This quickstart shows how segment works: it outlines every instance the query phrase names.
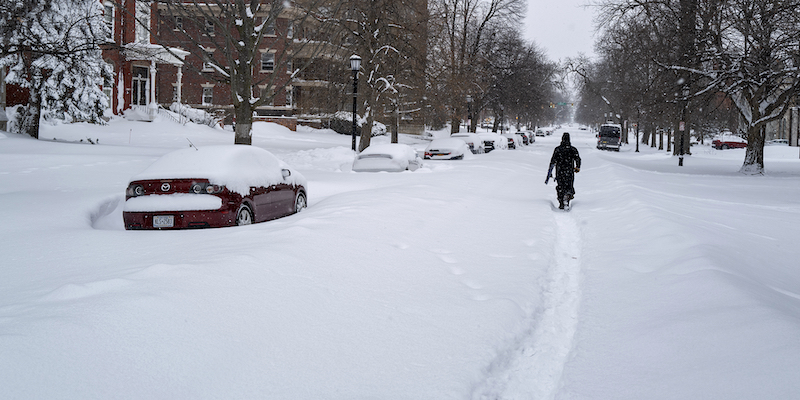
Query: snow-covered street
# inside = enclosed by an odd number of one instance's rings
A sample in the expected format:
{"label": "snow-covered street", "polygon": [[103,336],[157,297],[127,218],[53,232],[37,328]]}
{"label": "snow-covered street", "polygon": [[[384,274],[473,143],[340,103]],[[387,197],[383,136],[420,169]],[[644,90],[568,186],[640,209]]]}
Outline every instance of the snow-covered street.
{"label": "snow-covered street", "polygon": [[[233,133],[190,124],[129,122],[118,119],[104,127],[81,124],[42,126],[41,140],[0,132],[0,386],[5,399],[713,399],[794,398],[800,391],[800,249],[795,242],[800,222],[800,161],[797,147],[771,146],[765,149],[766,176],[739,175],[744,149],[719,151],[696,145],[681,168],[673,156],[644,147],[636,154],[630,144],[617,153],[596,151],[592,132],[567,127],[520,150],[500,150],[458,161],[430,161],[413,173],[353,173],[349,136],[302,127],[297,133],[273,124],[255,123],[253,145],[268,149],[308,178],[309,207],[297,215],[244,227],[181,231],[123,231],[121,208],[128,180],[164,153],[189,145],[232,144]],[[554,210],[555,184],[544,185],[550,154],[568,129],[583,160],[573,209],[568,213]],[[400,141],[422,150],[426,141],[403,135]]]}

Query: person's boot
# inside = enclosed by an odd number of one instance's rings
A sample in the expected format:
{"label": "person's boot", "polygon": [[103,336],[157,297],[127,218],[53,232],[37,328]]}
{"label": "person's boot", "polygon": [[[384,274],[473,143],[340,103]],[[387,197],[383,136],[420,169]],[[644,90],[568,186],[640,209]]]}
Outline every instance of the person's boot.
{"label": "person's boot", "polygon": [[562,199],[559,199],[559,209],[564,209],[565,207],[565,205]]}

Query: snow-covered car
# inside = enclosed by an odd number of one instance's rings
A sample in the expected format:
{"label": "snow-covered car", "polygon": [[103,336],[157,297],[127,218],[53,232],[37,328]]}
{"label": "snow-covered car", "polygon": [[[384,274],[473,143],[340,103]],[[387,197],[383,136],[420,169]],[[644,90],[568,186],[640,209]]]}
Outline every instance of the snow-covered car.
{"label": "snow-covered car", "polygon": [[218,227],[252,224],[286,216],[300,211],[307,206],[306,179],[268,151],[259,147],[242,145],[222,145],[216,146],[191,147],[166,154],[132,179],[127,187],[123,215],[125,229],[131,230],[146,229],[174,229]]}
{"label": "snow-covered car", "polygon": [[768,142],[767,140],[766,145],[775,146],[786,146],[790,145],[788,139],[774,139],[769,141]]}
{"label": "snow-covered car", "polygon": [[507,138],[507,147],[510,149],[514,149],[521,148],[523,144],[522,142],[522,138],[518,135],[513,133],[505,133],[500,136],[502,136]]}
{"label": "snow-covered car", "polygon": [[470,151],[474,154],[480,154],[485,153],[485,147],[482,140],[477,134],[473,133],[456,133],[449,136],[452,138],[456,138],[464,141],[469,147]]}
{"label": "snow-covered car", "polygon": [[508,149],[508,138],[495,133],[480,133],[478,135],[483,143],[487,153],[496,149]]}
{"label": "snow-covered car", "polygon": [[535,136],[539,136],[542,137],[546,136],[544,129],[540,128],[535,131]]}
{"label": "snow-covered car", "polygon": [[529,145],[534,143],[535,141],[535,137],[534,132],[530,130],[525,130],[527,131],[520,131],[516,132],[517,135],[521,135],[523,138],[523,142],[525,145]]}
{"label": "snow-covered car", "polygon": [[462,160],[467,154],[471,154],[471,151],[467,143],[459,138],[454,138],[442,138],[433,140],[426,148],[424,151],[424,159]]}
{"label": "snow-covered car", "polygon": [[395,143],[389,143],[385,144],[374,144],[369,146],[356,156],[353,165],[352,170],[358,172],[389,172],[414,171],[422,166],[422,160],[414,149],[407,145]]}

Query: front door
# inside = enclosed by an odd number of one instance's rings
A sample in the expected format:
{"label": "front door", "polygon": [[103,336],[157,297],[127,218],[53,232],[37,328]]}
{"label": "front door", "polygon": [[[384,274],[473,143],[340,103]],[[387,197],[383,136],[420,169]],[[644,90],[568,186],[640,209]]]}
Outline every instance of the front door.
{"label": "front door", "polygon": [[144,106],[148,105],[149,85],[149,69],[146,67],[142,67],[134,66],[132,72],[132,94],[131,105],[137,105]]}

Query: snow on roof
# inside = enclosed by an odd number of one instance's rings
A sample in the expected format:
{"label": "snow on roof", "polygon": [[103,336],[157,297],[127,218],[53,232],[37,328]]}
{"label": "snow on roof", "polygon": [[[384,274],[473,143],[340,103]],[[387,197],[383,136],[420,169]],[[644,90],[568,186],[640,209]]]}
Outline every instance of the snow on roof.
{"label": "snow on roof", "polygon": [[359,156],[374,154],[386,154],[392,156],[392,158],[412,160],[416,157],[416,151],[408,145],[395,143],[387,143],[385,144],[372,144],[359,154]]}
{"label": "snow on roof", "polygon": [[[306,179],[298,172],[293,170],[267,150],[258,147],[245,145],[220,145],[197,148],[192,147],[168,153],[130,180],[165,179],[207,179],[212,183],[226,186],[229,190],[242,194],[248,194],[251,186],[267,186],[286,182],[306,186]],[[287,169],[291,170],[291,175],[284,180],[281,169]]]}
{"label": "snow on roof", "polygon": [[427,149],[439,149],[443,148],[448,149],[453,149],[460,148],[466,145],[465,141],[463,139],[455,138],[439,138],[441,139],[436,139],[432,141],[427,147]]}

